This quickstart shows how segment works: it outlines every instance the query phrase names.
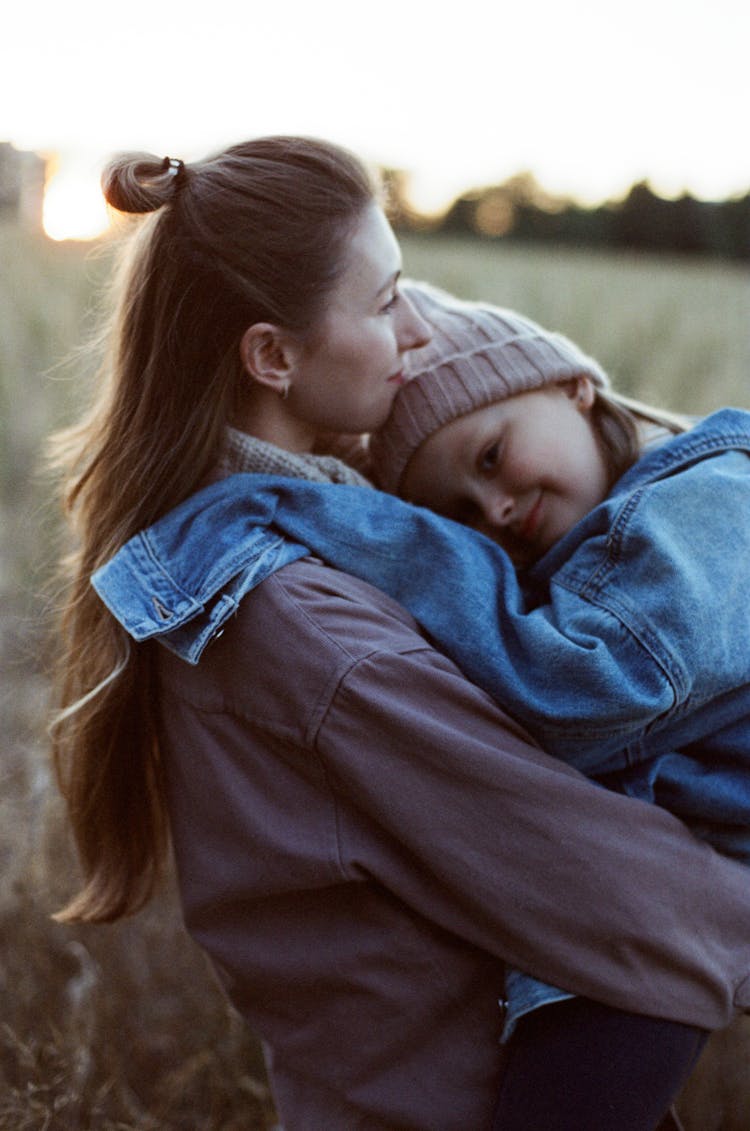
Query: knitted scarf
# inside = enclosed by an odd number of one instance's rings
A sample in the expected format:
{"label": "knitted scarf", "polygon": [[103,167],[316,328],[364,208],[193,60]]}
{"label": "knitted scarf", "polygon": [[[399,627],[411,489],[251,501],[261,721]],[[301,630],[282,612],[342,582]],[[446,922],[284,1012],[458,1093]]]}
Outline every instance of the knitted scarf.
{"label": "knitted scarf", "polygon": [[328,482],[361,486],[373,486],[366,478],[342,461],[332,456],[290,452],[232,427],[227,427],[222,448],[215,471],[218,478],[241,472],[269,474],[306,479],[318,482]]}

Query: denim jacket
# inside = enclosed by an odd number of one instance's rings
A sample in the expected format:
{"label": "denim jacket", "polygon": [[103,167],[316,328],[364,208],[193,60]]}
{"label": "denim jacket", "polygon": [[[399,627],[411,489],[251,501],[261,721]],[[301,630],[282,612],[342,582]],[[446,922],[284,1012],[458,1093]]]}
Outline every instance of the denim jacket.
{"label": "denim jacket", "polygon": [[726,408],[648,453],[620,479],[608,497],[520,580],[503,550],[477,532],[374,490],[269,476],[237,474],[204,489],[126,544],[92,579],[101,597],[136,640],[154,636],[193,664],[248,591],[270,573],[311,550],[326,561],[381,588],[407,608],[447,654],[535,735],[544,747],[608,786],[666,806],[722,850],[750,863],[750,525],[750,413]]}

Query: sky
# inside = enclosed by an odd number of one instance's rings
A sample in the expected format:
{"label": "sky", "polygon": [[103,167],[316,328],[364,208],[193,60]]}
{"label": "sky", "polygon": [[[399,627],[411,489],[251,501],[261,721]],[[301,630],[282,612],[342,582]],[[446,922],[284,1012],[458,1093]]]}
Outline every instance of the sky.
{"label": "sky", "polygon": [[442,207],[464,189],[497,183],[520,171],[531,170],[546,189],[590,203],[619,197],[637,180],[648,179],[655,189],[671,196],[687,190],[705,199],[720,199],[750,190],[750,69],[747,62],[750,16],[748,0],[631,0],[616,6],[605,0],[515,0],[430,0],[210,0],[133,0],[123,6],[101,0],[38,0],[16,7],[4,32],[0,90],[0,140],[59,156],[58,187],[67,180],[72,198],[95,195],[99,169],[112,152],[131,148],[194,160],[250,136],[282,132],[323,136],[345,144],[373,163],[406,170],[414,203],[425,210]]}

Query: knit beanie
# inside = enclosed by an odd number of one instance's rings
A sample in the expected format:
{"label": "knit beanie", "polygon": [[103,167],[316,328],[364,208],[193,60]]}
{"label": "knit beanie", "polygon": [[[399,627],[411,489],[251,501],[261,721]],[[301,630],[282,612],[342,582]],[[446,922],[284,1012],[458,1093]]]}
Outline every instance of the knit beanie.
{"label": "knit beanie", "polygon": [[512,396],[586,374],[599,389],[609,386],[609,379],[601,367],[564,336],[549,332],[517,313],[487,304],[462,301],[425,283],[405,282],[400,288],[429,326],[433,337],[427,345],[406,355],[404,371],[407,383],[399,390],[388,419],[379,431],[371,436],[372,474],[381,489],[397,494],[409,459],[429,436],[452,420]]}

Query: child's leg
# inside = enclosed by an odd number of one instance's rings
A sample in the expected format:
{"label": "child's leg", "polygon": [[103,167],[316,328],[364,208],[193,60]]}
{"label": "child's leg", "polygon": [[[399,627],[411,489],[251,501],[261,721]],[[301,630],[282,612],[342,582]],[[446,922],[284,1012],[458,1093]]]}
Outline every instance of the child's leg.
{"label": "child's leg", "polygon": [[582,997],[542,1007],[522,1018],[507,1047],[507,1056],[493,1131],[604,1131],[654,1131],[685,1083],[703,1047],[708,1034],[694,1027],[615,1010]]}

